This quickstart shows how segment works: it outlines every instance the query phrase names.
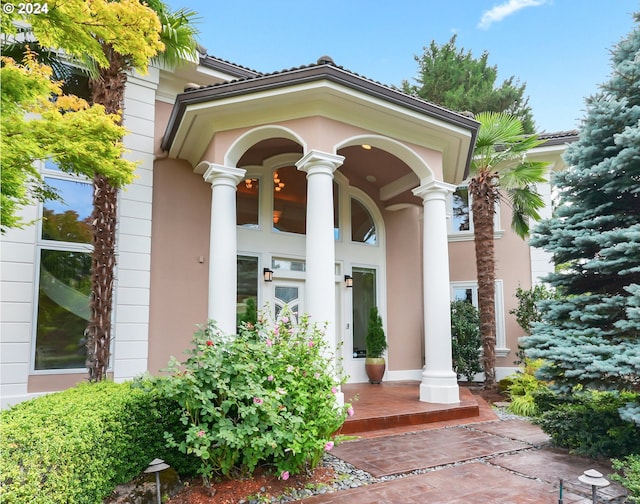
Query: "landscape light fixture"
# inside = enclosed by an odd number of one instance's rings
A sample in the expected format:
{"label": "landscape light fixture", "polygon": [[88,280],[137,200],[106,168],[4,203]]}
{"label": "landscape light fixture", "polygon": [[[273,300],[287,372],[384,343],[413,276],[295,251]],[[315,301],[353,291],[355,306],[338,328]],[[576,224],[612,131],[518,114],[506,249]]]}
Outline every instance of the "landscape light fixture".
{"label": "landscape light fixture", "polygon": [[592,487],[592,500],[593,504],[596,504],[597,500],[596,492],[598,487],[605,487],[610,485],[610,482],[606,479],[603,476],[599,471],[592,469],[584,471],[583,475],[578,477],[579,481]]}
{"label": "landscape light fixture", "polygon": [[164,470],[169,468],[170,466],[161,459],[156,458],[150,462],[149,466],[144,470],[144,473],[155,473],[156,482],[156,486],[157,504],[161,504],[162,500],[161,498],[161,494],[160,477],[159,473]]}

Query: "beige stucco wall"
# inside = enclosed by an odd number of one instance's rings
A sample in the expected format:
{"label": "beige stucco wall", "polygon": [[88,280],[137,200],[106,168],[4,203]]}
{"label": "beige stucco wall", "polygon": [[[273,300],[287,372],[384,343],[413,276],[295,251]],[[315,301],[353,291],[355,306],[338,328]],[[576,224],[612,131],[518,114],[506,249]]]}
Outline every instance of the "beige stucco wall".
{"label": "beige stucco wall", "polygon": [[168,159],[156,161],[154,165],[154,184],[153,201],[151,280],[149,354],[148,370],[152,373],[166,367],[169,357],[173,355],[180,359],[184,358],[183,352],[188,346],[196,324],[206,323],[207,317],[209,238],[211,195],[211,186],[204,181],[201,175],[195,174],[188,163]]}
{"label": "beige stucco wall", "polygon": [[386,234],[387,274],[387,328],[389,345],[388,356],[388,371],[413,370],[423,368],[423,332],[422,269],[421,248],[421,225],[419,206],[396,211],[383,212]]}
{"label": "beige stucco wall", "polygon": [[[515,293],[518,286],[527,289],[531,287],[530,254],[527,242],[518,237],[510,230],[511,211],[507,204],[501,204],[500,209],[500,229],[504,231],[503,236],[495,240],[496,280],[503,280],[504,311],[505,323],[506,345],[511,350],[506,357],[498,358],[496,362],[497,367],[508,366],[513,366],[519,337],[523,334],[522,330],[518,325],[514,316],[508,313],[518,305]],[[450,269],[450,282],[476,281],[477,277],[476,270],[474,241],[471,239],[467,241],[449,243]]]}

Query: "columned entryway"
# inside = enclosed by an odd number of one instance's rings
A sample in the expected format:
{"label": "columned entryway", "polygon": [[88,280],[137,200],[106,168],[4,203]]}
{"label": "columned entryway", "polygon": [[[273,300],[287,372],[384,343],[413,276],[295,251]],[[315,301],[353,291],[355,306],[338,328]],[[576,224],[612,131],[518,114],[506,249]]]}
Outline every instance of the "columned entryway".
{"label": "columned entryway", "polygon": [[245,175],[246,170],[205,162],[208,166],[203,176],[206,181],[210,183],[212,189],[209,264],[209,285],[208,318],[215,321],[221,331],[225,334],[236,334],[237,253],[236,206],[236,187]]}
{"label": "columned entryway", "polygon": [[451,327],[449,290],[449,264],[446,219],[446,196],[455,190],[455,186],[440,181],[431,181],[420,186],[412,192],[423,199],[424,212],[423,219],[423,273],[425,364],[422,374],[420,389],[420,401],[449,404],[459,402],[459,392],[456,375],[452,367]]}

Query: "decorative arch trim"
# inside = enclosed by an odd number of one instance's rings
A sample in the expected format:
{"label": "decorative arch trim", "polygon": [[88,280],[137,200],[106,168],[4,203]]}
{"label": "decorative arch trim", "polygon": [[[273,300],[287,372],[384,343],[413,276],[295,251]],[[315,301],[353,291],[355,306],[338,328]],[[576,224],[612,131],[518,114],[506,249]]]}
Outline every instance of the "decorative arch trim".
{"label": "decorative arch trim", "polygon": [[390,153],[397,157],[407,164],[413,172],[417,175],[419,179],[427,181],[434,180],[434,175],[433,171],[426,161],[413,150],[397,140],[378,135],[358,135],[346,139],[335,145],[335,152],[342,148],[367,144],[377,147]]}
{"label": "decorative arch trim", "polygon": [[292,129],[277,125],[267,125],[254,128],[246,132],[236,139],[225,154],[223,163],[227,166],[231,166],[235,167],[242,156],[251,146],[263,140],[276,137],[289,139],[299,144],[303,147],[303,153],[307,150],[306,142],[296,133]]}

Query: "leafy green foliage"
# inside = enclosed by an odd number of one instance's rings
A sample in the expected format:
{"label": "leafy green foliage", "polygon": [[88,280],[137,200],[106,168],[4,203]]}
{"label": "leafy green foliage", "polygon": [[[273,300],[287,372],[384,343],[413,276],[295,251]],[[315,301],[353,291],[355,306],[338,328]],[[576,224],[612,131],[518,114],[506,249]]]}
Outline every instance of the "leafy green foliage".
{"label": "leafy green foliage", "polygon": [[510,383],[507,389],[511,402],[509,407],[509,411],[515,414],[529,417],[533,417],[539,415],[539,410],[536,401],[536,397],[548,389],[547,384],[539,380],[535,376],[535,372],[542,364],[542,360],[537,361],[527,361],[523,371],[510,375]]}
{"label": "leafy green foliage", "polygon": [[13,21],[22,20],[28,23],[41,46],[64,49],[65,53],[80,60],[89,66],[95,65],[100,68],[108,68],[110,63],[104,46],[108,46],[121,55],[125,55],[129,66],[141,72],[146,72],[149,60],[163,50],[164,46],[160,39],[161,27],[158,17],[149,6],[136,0],[120,0],[116,2],[105,0],[87,2],[83,0],[48,0],[48,14],[31,14],[22,19],[18,9],[9,14],[3,10],[0,16],[2,32],[10,34],[17,32]]}
{"label": "leafy green foliage", "polygon": [[179,417],[176,413],[176,404],[161,397],[154,388],[135,386],[131,383],[119,384],[105,381],[98,384],[84,384],[66,391],[41,397],[15,406],[1,413],[0,501],[7,504],[34,503],[75,503],[100,502],[119,484],[127,482],[144,470],[152,459],[159,457],[180,471],[187,472],[194,469],[177,450],[170,450],[164,444],[163,431],[175,432],[179,425]]}
{"label": "leafy green foliage", "polygon": [[536,400],[542,415],[536,420],[556,445],[571,449],[577,453],[595,457],[601,456],[618,457],[640,453],[640,429],[632,422],[620,419],[619,409],[630,403],[640,403],[640,398],[637,393],[623,392],[614,392],[584,391],[575,393],[570,396],[561,396],[549,397],[543,393]]}
{"label": "leafy green foliage", "polygon": [[531,331],[532,324],[536,322],[540,322],[542,318],[539,306],[539,302],[546,299],[552,299],[557,296],[554,292],[543,284],[538,284],[529,289],[517,288],[515,295],[518,301],[518,307],[508,312],[516,316],[516,321],[528,335]]}
{"label": "leafy green foliage", "polygon": [[104,174],[117,188],[131,182],[136,164],[122,158],[124,147],[121,140],[126,131],[120,124],[121,117],[116,114],[107,114],[101,105],[89,106],[84,100],[72,95],[63,95],[60,83],[51,81],[51,68],[36,62],[34,53],[28,53],[23,63],[17,63],[9,58],[2,58],[0,77],[2,81],[0,114],[1,122],[0,148],[2,152],[0,226],[2,230],[23,225],[18,215],[18,208],[36,201],[57,196],[45,185],[38,171],[34,166],[34,161],[52,158],[61,170],[91,177],[96,173]]}
{"label": "leafy green foliage", "polygon": [[[640,88],[640,61],[636,56],[640,48],[640,15],[635,15],[637,26],[612,51],[612,78],[601,87],[602,91],[587,101],[587,114],[582,126],[579,140],[566,151],[565,161],[571,167],[555,176],[559,199],[553,218],[540,222],[530,243],[553,254],[555,264],[563,266],[561,270],[550,275],[544,280],[564,296],[560,299],[540,302],[543,320],[534,326],[532,335],[522,341],[528,356],[546,360],[539,377],[551,382],[556,389],[568,394],[577,384],[586,388],[616,390],[638,390],[640,379],[638,360],[640,353],[640,176]],[[640,423],[640,410],[634,418]]]}
{"label": "leafy green foliage", "polygon": [[449,42],[439,47],[433,40],[429,47],[425,47],[423,55],[414,57],[419,67],[419,73],[415,80],[417,85],[410,85],[407,80],[402,83],[404,91],[453,110],[477,114],[481,112],[503,112],[516,116],[523,123],[525,133],[533,133],[535,129],[531,109],[524,95],[526,84],[520,85],[514,76],[508,78],[497,88],[496,83],[498,71],[496,66],[490,66],[488,62],[489,54],[485,50],[480,58],[474,58],[470,52],[456,47],[457,35],[453,35]]}
{"label": "leafy green foliage", "polygon": [[206,480],[215,474],[250,473],[259,465],[269,466],[284,479],[318,463],[324,451],[333,448],[332,435],[342,424],[347,414],[352,413],[350,406],[338,407],[335,394],[343,381],[332,367],[332,359],[321,330],[310,324],[307,316],[302,316],[298,322],[286,308],[274,322],[261,315],[253,328],[245,324],[238,336],[224,336],[211,321],[194,334],[193,347],[182,365],[172,358],[169,368],[172,377],[165,382],[165,392],[180,404],[184,428],[180,435],[167,433],[168,445],[200,460],[199,472]]}
{"label": "leafy green foliage", "polygon": [[482,370],[480,363],[479,350],[481,345],[480,326],[480,321],[478,311],[471,303],[459,300],[451,303],[452,358],[453,362],[453,367],[458,377],[465,376],[468,382],[473,381],[474,375]]}
{"label": "leafy green foliage", "polygon": [[[515,295],[518,301],[518,306],[514,309],[510,310],[509,313],[515,315],[517,322],[527,335],[531,332],[532,323],[540,322],[542,318],[539,306],[540,301],[547,299],[553,299],[557,297],[555,293],[543,284],[538,284],[529,289],[524,289],[518,287]],[[517,360],[513,361],[517,365],[524,363],[526,359],[524,350],[519,342],[517,353]]]}
{"label": "leafy green foliage", "polygon": [[370,310],[367,334],[365,339],[366,351],[366,357],[377,358],[382,357],[383,353],[387,347],[387,342],[382,323],[377,307],[373,306]]}
{"label": "leafy green foliage", "polygon": [[621,474],[616,474],[612,475],[612,479],[621,483],[621,484],[630,491],[628,498],[630,502],[640,503],[640,455],[636,454],[627,457],[621,460],[618,459],[612,460],[613,468],[623,473]]}

